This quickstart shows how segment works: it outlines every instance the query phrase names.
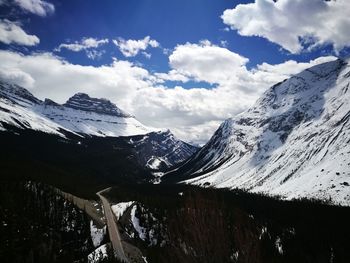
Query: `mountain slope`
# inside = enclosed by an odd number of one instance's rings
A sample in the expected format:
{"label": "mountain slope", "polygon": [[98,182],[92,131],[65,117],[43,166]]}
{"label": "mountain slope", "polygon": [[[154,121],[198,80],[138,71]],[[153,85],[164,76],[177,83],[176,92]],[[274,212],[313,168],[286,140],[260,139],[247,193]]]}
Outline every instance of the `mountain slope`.
{"label": "mountain slope", "polygon": [[218,187],[239,188],[271,195],[276,195],[288,199],[305,197],[325,200],[344,205],[350,205],[350,102],[350,67],[347,61],[337,60],[315,66],[300,73],[281,83],[275,85],[265,92],[252,108],[234,118],[225,121],[206,145],[183,165],[177,169],[164,176],[166,181],[184,180],[188,183]]}
{"label": "mountain slope", "polygon": [[154,172],[163,171],[189,158],[198,149],[178,139],[169,131],[157,131],[142,124],[131,115],[123,111],[106,99],[91,98],[87,94],[81,93],[76,94],[70,98],[65,104],[61,105],[49,99],[42,101],[36,98],[27,90],[17,85],[0,82],[0,131],[7,132],[14,132],[18,134],[26,134],[25,131],[30,130],[38,132],[35,136],[37,141],[43,133],[59,136],[58,138],[65,139],[74,144],[78,143],[84,145],[90,137],[96,141],[104,141],[112,147],[117,147],[113,152],[124,149],[132,154],[140,166]]}
{"label": "mountain slope", "polygon": [[134,136],[129,138],[128,142],[134,147],[141,164],[150,169],[154,171],[164,171],[186,160],[196,152],[198,148],[182,141],[178,139],[168,130],[166,131],[152,132],[145,135]]}
{"label": "mountain slope", "polygon": [[129,136],[148,133],[155,130],[143,125],[132,116],[122,111],[109,101],[104,99],[90,98],[87,94],[79,93],[70,98],[65,104],[61,105],[47,99],[43,102],[36,98],[25,89],[14,84],[0,83],[0,129],[5,129],[1,123],[6,123],[17,127],[36,130],[63,136],[65,135],[59,130],[63,130],[75,133],[94,136],[109,136],[113,137],[124,136]]}

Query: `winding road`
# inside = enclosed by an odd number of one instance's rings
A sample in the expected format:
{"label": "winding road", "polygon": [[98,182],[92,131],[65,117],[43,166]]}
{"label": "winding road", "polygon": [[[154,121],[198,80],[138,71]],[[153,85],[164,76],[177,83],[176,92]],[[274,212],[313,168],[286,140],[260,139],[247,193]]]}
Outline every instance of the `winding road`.
{"label": "winding road", "polygon": [[103,207],[108,229],[110,240],[112,244],[113,250],[118,259],[125,262],[129,262],[125,254],[122,244],[120,235],[115,218],[112,212],[110,203],[109,202],[103,195],[102,197],[102,193],[110,189],[111,188],[108,188],[98,192],[97,194],[102,202]]}

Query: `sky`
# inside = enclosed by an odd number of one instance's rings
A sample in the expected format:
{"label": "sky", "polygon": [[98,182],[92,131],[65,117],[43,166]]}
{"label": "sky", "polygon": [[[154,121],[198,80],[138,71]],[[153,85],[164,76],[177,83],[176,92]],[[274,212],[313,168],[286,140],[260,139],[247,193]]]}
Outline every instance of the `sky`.
{"label": "sky", "polygon": [[67,1],[49,0],[0,0],[0,79],[25,87],[40,99],[49,98],[62,103],[77,92],[83,92],[95,97],[109,99],[122,109],[132,114],[145,125],[157,128],[168,128],[177,136],[185,141],[202,144],[208,140],[223,120],[235,116],[250,107],[270,86],[314,65],[349,55],[350,39],[350,0],[260,0],[246,1],[224,0],[103,0],[71,0]]}

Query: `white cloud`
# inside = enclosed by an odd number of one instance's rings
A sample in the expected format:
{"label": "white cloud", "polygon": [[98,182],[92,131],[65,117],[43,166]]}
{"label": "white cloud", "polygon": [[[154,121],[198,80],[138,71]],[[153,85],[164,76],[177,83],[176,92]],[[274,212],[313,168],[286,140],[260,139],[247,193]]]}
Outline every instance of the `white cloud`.
{"label": "white cloud", "polygon": [[143,50],[142,55],[143,55],[148,59],[152,58],[151,57],[151,54],[147,52],[144,52]]}
{"label": "white cloud", "polygon": [[148,75],[148,71],[139,67],[134,66],[132,63],[125,61],[119,61],[115,60],[111,65],[97,67],[72,64],[50,53],[42,53],[27,55],[9,51],[0,51],[0,61],[2,61],[0,68],[3,72],[9,69],[15,69],[29,75],[35,81],[32,87],[25,86],[41,98],[49,97],[63,103],[69,97],[75,93],[80,92],[85,92],[97,97],[106,97],[124,105],[128,105],[126,101],[136,90],[149,86]]}
{"label": "white cloud", "polygon": [[55,49],[55,51],[61,51],[62,49],[66,49],[70,50],[74,52],[77,52],[88,49],[97,48],[102,45],[106,44],[110,41],[107,39],[99,39],[93,38],[89,37],[91,38],[84,38],[80,41],[76,41],[73,43],[64,43],[59,45],[58,48]]}
{"label": "white cloud", "polygon": [[[315,64],[334,59],[334,57],[329,57],[317,59],[308,63],[299,63],[291,61],[276,65],[263,63],[253,70],[247,70],[244,62],[249,60],[228,50],[222,51],[214,50],[218,57],[218,61],[222,61],[221,52],[231,52],[228,57],[237,59],[233,70],[224,62],[223,70],[232,77],[224,77],[216,67],[216,61],[213,52],[214,45],[198,44],[194,46],[186,43],[186,50],[178,46],[174,51],[177,58],[184,57],[178,52],[182,50],[187,55],[185,59],[186,63],[179,63],[176,68],[167,73],[151,73],[145,69],[128,61],[114,60],[111,64],[97,67],[72,64],[50,53],[26,55],[9,51],[0,51],[0,76],[24,86],[40,98],[48,97],[62,103],[76,92],[84,92],[96,97],[104,97],[110,99],[123,109],[136,116],[139,120],[148,125],[160,128],[170,128],[176,135],[185,140],[202,143],[210,137],[214,131],[223,120],[244,110],[254,102],[265,89],[297,71]],[[159,84],[166,80],[186,81],[194,77],[199,80],[208,81],[205,71],[210,73],[210,80],[218,81],[216,87],[212,89],[197,87],[186,89],[182,87],[168,88]],[[208,68],[206,57],[214,63],[214,69]],[[177,72],[183,70],[180,65],[184,66],[188,75],[184,76]],[[188,52],[188,47],[193,48],[193,53]],[[194,63],[202,63],[202,66],[194,66]],[[202,58],[198,60],[198,53]]]}
{"label": "white cloud", "polygon": [[52,14],[55,10],[55,9],[54,5],[48,2],[40,0],[14,0],[15,5],[16,4],[24,10],[31,13],[41,16],[45,16],[49,14]]}
{"label": "white cloud", "polygon": [[0,79],[8,83],[20,85],[20,86],[32,88],[34,83],[34,79],[27,73],[22,71],[22,70],[15,68],[9,68],[3,67],[5,68],[0,68]]}
{"label": "white cloud", "polygon": [[221,40],[220,42],[220,46],[227,48],[228,46],[228,41],[224,40]]}
{"label": "white cloud", "polygon": [[140,51],[145,51],[149,46],[153,48],[159,47],[161,45],[155,40],[150,38],[150,36],[146,36],[144,39],[138,40],[131,40],[133,39],[126,40],[122,38],[119,38],[115,40],[113,40],[113,42],[118,48],[125,57],[133,57],[137,55]]}
{"label": "white cloud", "polygon": [[6,19],[0,19],[0,42],[2,42],[6,44],[12,44],[12,43],[20,45],[31,46],[37,45],[40,41],[38,37],[34,35],[30,35],[25,32],[20,26],[18,23],[12,22]]}
{"label": "white cloud", "polygon": [[86,50],[86,54],[89,59],[96,60],[100,59],[105,52],[104,50],[100,51],[96,50]]}
{"label": "white cloud", "polygon": [[98,48],[103,45],[108,43],[110,41],[107,39],[99,39],[93,38],[89,37],[91,38],[84,38],[80,41],[76,41],[73,43],[64,43],[59,45],[54,51],[59,52],[63,49],[67,49],[71,51],[76,52],[85,51],[86,54],[89,59],[96,60],[100,59],[105,52],[104,50],[95,50]]}
{"label": "white cloud", "polygon": [[350,11],[350,2],[347,0],[333,0],[329,1],[321,0],[255,0],[255,3],[243,4],[239,4],[235,8],[225,10],[221,17],[226,25],[230,25],[231,29],[238,30],[239,35],[248,36],[258,36],[263,37],[281,46],[292,53],[299,53],[306,49],[311,49],[321,45],[332,44],[336,53],[345,47],[350,47],[350,21],[349,17]]}
{"label": "white cloud", "polygon": [[236,77],[237,71],[244,70],[243,66],[249,61],[248,59],[228,50],[228,49],[213,45],[206,39],[198,44],[187,43],[183,45],[178,45],[169,57],[169,63],[171,67],[181,74],[185,76],[191,77],[195,80],[200,81],[205,81],[209,83],[220,83],[222,84],[231,80]]}
{"label": "white cloud", "polygon": [[173,51],[171,49],[167,48],[163,48],[162,52],[163,52],[164,55],[168,55]]}
{"label": "white cloud", "polygon": [[167,73],[155,73],[155,75],[158,79],[158,83],[162,83],[165,81],[173,81],[188,82],[189,80],[190,79],[186,76],[180,73],[176,70],[171,70]]}

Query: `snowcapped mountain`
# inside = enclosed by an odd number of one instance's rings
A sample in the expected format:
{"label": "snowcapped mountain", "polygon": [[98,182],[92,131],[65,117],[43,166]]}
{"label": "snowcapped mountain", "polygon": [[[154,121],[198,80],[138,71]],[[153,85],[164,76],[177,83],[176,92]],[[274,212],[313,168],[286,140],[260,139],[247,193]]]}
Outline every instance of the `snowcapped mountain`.
{"label": "snowcapped mountain", "polygon": [[84,137],[118,137],[118,142],[134,151],[140,165],[152,171],[163,171],[189,158],[198,148],[177,139],[170,131],[158,131],[148,127],[139,122],[135,117],[123,111],[106,99],[91,98],[87,94],[79,93],[69,98],[65,104],[61,105],[49,99],[42,101],[33,96],[29,91],[17,85],[0,82],[0,131],[10,130],[14,127],[24,130],[33,130],[56,135],[64,138],[68,135],[79,136],[81,144]]}
{"label": "snowcapped mountain", "polygon": [[177,169],[165,175],[166,180],[185,180],[186,183],[223,188],[238,188],[280,197],[287,199],[300,198],[313,198],[327,200],[333,203],[345,205],[350,205],[350,77],[350,63],[341,59],[312,67],[282,82],[275,85],[265,92],[252,108],[231,119],[226,120],[215,133],[208,143],[184,164]]}
{"label": "snowcapped mountain", "polygon": [[90,98],[87,94],[79,93],[70,98],[65,104],[61,105],[47,99],[44,102],[36,98],[28,91],[23,88],[16,85],[4,83],[0,83],[0,129],[5,129],[3,124],[7,124],[21,128],[31,129],[64,136],[64,131],[79,134],[95,136],[109,136],[113,137],[124,136],[129,136],[141,134],[145,134],[155,130],[143,125],[132,116],[124,112],[111,102],[105,99]]}

